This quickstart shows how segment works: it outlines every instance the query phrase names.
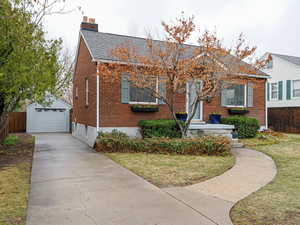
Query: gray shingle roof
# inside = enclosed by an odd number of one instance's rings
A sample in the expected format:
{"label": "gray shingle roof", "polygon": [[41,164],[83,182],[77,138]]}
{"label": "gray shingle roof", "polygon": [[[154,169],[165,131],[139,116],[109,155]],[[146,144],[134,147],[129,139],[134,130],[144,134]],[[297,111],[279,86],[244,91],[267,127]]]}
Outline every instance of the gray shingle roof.
{"label": "gray shingle roof", "polygon": [[[93,31],[81,30],[81,32],[91,52],[92,56],[95,60],[99,60],[103,59],[108,60],[116,60],[111,56],[110,51],[115,48],[127,42],[131,43],[138,48],[140,54],[145,55],[147,54],[148,47],[147,46],[146,39],[144,38],[128,36],[108,33],[97,32]],[[186,57],[191,56],[193,52],[197,46],[189,45],[185,45],[192,47],[188,49]],[[162,43],[162,41],[155,40],[154,42],[160,44],[158,43]]]}
{"label": "gray shingle roof", "polygon": [[270,54],[278,57],[285,60],[290,62],[292,63],[300,66],[300,57],[285,55],[278,54],[272,53],[270,53]]}
{"label": "gray shingle roof", "polygon": [[[147,49],[148,51],[147,43],[145,38],[136,37],[121,35],[108,33],[98,32],[93,31],[81,30],[81,32],[91,53],[94,60],[106,60],[119,61],[110,55],[111,50],[127,42],[131,43],[138,48],[140,54],[147,55]],[[200,46],[192,45],[185,45],[189,47],[184,57],[188,57],[192,56],[195,49]],[[250,65],[244,62],[240,61],[236,65],[247,65],[252,68],[253,72],[254,70],[257,75],[269,76],[267,74],[250,66]],[[226,56],[219,60],[223,62],[225,66],[230,62],[236,61],[237,60],[232,60],[234,56]],[[164,42],[156,40],[157,41],[153,41],[158,44]]]}

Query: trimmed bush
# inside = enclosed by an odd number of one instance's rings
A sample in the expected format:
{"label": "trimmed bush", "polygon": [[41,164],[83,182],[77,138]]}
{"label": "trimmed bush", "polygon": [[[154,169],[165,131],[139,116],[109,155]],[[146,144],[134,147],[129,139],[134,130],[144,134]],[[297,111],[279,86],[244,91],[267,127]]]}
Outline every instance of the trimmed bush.
{"label": "trimmed bush", "polygon": [[151,138],[155,137],[164,138],[179,138],[181,137],[181,133],[179,128],[174,120],[166,119],[160,119],[156,120],[143,120],[139,121],[138,125],[139,125],[141,129],[141,133],[144,139],[145,138]]}
{"label": "trimmed bush", "polygon": [[256,118],[252,118],[243,116],[230,116],[232,117],[222,118],[222,122],[223,124],[227,124],[234,125],[236,130],[238,133],[238,137],[241,138],[251,138],[255,137],[260,127],[259,122]]}
{"label": "trimmed bush", "polygon": [[127,153],[144,152],[148,153],[171,154],[200,155],[225,155],[229,154],[231,148],[231,144],[229,139],[225,137],[204,136],[200,138],[190,139],[181,139],[159,138],[149,138],[141,139],[123,138],[125,137],[117,138],[106,133],[104,136],[101,136],[97,139],[96,148],[97,151],[106,152],[120,152]]}

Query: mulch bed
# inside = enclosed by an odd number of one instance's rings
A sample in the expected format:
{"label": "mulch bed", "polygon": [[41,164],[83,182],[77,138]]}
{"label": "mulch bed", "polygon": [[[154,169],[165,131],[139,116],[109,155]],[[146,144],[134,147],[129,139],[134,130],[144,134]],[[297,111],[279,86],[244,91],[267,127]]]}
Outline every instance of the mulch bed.
{"label": "mulch bed", "polygon": [[8,146],[3,144],[1,145],[0,143],[0,169],[3,167],[11,166],[17,164],[21,162],[30,162],[32,161],[34,145],[34,137],[28,134],[24,133],[20,133],[16,134],[12,134],[19,137],[19,142],[14,145]]}

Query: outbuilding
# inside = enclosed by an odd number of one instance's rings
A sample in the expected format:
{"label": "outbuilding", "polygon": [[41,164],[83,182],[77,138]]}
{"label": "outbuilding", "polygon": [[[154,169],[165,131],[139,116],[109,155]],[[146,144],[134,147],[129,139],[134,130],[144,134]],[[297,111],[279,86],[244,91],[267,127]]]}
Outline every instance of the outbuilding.
{"label": "outbuilding", "polygon": [[64,101],[59,99],[52,99],[51,104],[46,106],[41,105],[37,103],[33,103],[27,106],[27,116],[26,120],[27,120],[26,132],[30,133],[47,132],[70,132],[70,115],[71,105]]}

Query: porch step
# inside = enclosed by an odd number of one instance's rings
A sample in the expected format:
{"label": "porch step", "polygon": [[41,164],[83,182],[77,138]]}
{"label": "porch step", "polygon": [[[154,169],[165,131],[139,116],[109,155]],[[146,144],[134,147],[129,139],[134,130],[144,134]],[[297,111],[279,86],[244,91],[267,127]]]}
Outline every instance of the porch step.
{"label": "porch step", "polygon": [[232,143],[231,141],[232,145],[232,147],[235,148],[240,148],[244,147],[244,145],[238,141],[240,140],[238,139],[232,139]]}

